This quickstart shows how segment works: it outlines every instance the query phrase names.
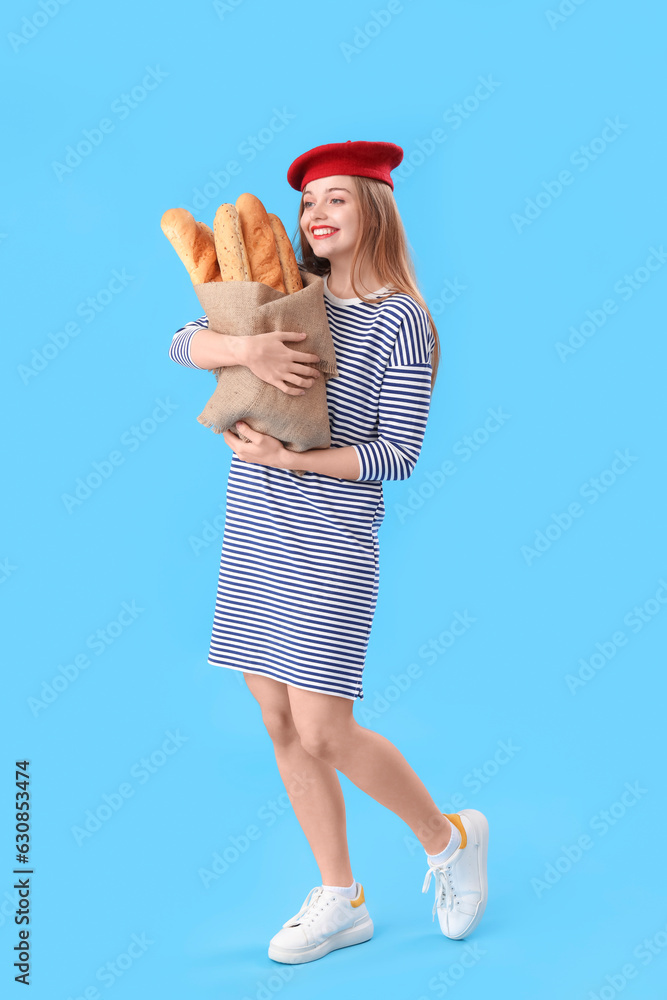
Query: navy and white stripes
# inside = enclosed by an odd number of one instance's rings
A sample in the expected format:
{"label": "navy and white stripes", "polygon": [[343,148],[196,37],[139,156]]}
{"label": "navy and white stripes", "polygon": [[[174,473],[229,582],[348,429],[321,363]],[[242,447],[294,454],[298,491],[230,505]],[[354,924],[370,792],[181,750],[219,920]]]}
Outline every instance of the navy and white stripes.
{"label": "navy and white stripes", "polygon": [[190,354],[190,344],[193,337],[198,330],[208,327],[208,320],[206,314],[198,319],[187,324],[176,332],[173,337],[169,350],[169,357],[184,366],[198,368],[200,367],[193,362]]}
{"label": "navy and white stripes", "polygon": [[[363,700],[362,676],[379,587],[379,529],[385,514],[382,481],[405,479],[412,474],[421,449],[431,398],[431,362],[434,339],[425,310],[408,295],[396,294],[376,304],[333,296],[324,281],[325,303],[340,374],[326,383],[332,447],[354,446],[362,470],[355,481],[306,471],[301,477],[290,471],[242,461],[232,452],[227,488],[225,524],[208,663],[264,676],[306,690]],[[174,335],[168,355],[181,365],[196,368],[188,348],[197,331],[208,325],[206,315],[180,328]]]}
{"label": "navy and white stripes", "polygon": [[361,471],[357,481],[372,480],[404,480],[412,474],[420,453],[430,407],[431,391],[432,356],[434,340],[426,312],[415,303],[404,303],[401,324],[383,378],[379,399],[376,441],[354,444],[360,463]]}
{"label": "navy and white stripes", "polygon": [[[325,297],[328,317],[337,354],[343,348],[342,339],[357,330],[368,341],[368,319],[376,315],[376,331],[381,334],[377,356],[373,356],[373,342],[369,341],[371,350],[352,350],[352,344],[347,344],[349,359],[348,383],[353,377],[359,382],[358,391],[363,394],[363,381],[369,365],[374,367],[373,390],[377,390],[377,375],[382,367],[382,356],[391,347],[386,359],[373,424],[359,422],[354,440],[336,442],[332,433],[332,446],[353,445],[357,454],[361,469],[358,481],[404,480],[412,474],[420,453],[430,406],[432,358],[435,341],[425,310],[407,295],[392,296],[381,305],[367,305],[359,300],[341,300],[330,294],[325,281]],[[171,359],[185,366],[196,367],[190,356],[190,343],[197,331],[208,326],[207,316],[203,316],[178,330],[174,335],[169,351]],[[328,381],[329,408],[337,404],[343,382],[337,378]],[[341,302],[352,303],[356,318],[351,321],[350,305],[340,306]],[[358,314],[359,305],[366,316]],[[350,421],[350,434],[355,424]],[[376,310],[383,310],[378,318]]]}

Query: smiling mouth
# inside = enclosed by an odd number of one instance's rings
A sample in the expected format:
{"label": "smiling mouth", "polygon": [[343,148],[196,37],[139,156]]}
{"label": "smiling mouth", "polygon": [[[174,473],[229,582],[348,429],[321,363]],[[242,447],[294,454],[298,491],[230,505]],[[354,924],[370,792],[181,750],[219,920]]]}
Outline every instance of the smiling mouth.
{"label": "smiling mouth", "polygon": [[311,232],[312,237],[318,240],[325,239],[333,235],[339,231],[339,230],[332,227],[315,227]]}

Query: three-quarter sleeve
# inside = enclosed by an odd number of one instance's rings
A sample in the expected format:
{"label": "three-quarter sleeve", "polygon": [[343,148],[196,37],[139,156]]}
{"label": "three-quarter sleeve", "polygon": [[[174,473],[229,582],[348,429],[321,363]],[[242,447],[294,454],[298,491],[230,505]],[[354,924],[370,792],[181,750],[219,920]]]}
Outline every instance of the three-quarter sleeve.
{"label": "three-quarter sleeve", "polygon": [[174,361],[184,366],[196,368],[202,368],[194,363],[190,355],[190,344],[194,335],[201,329],[208,327],[208,317],[205,315],[196,320],[188,323],[183,327],[176,331],[172,339],[169,349],[169,357]]}
{"label": "three-quarter sleeve", "polygon": [[435,340],[426,311],[416,303],[403,317],[383,378],[378,405],[377,437],[373,440],[354,444],[361,470],[356,481],[401,480],[408,479],[414,469],[422,447],[431,400],[432,357]]}

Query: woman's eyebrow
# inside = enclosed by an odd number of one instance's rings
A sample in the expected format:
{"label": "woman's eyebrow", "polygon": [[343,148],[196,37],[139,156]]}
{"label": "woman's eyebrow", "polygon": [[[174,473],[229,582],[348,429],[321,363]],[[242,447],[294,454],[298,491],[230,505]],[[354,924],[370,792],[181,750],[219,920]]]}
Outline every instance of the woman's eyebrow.
{"label": "woman's eyebrow", "polygon": [[[324,193],[330,192],[336,190],[345,191],[348,193],[350,193],[348,189],[341,187],[330,187],[332,188],[327,188]],[[303,192],[303,195],[309,194],[313,193],[308,190],[307,190]]]}

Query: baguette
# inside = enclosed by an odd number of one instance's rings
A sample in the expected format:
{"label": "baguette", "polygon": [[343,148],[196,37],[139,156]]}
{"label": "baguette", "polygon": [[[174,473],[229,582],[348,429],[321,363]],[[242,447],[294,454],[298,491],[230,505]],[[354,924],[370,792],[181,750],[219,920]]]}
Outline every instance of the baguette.
{"label": "baguette", "polygon": [[233,204],[223,203],[217,210],[214,221],[214,233],[215,247],[222,280],[252,280],[250,264],[237,211]]}
{"label": "baguette", "polygon": [[161,219],[162,230],[173,246],[188,271],[193,284],[222,280],[217,258],[213,232],[205,223],[197,222],[187,210],[180,208],[166,210]]}
{"label": "baguette", "polygon": [[263,204],[258,198],[249,193],[243,193],[236,199],[236,207],[249,260],[252,281],[263,283],[283,293],[286,292],[282,269],[274,232]]}
{"label": "baguette", "polygon": [[286,293],[291,294],[303,288],[303,283],[292,244],[279,217],[273,213],[268,213],[268,218],[273,231],[282,270]]}

